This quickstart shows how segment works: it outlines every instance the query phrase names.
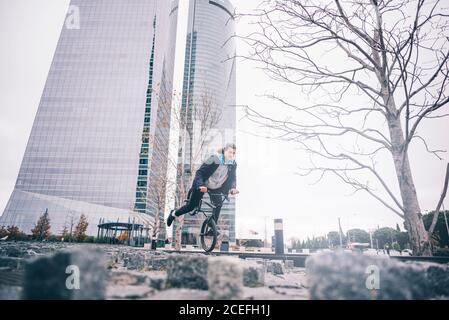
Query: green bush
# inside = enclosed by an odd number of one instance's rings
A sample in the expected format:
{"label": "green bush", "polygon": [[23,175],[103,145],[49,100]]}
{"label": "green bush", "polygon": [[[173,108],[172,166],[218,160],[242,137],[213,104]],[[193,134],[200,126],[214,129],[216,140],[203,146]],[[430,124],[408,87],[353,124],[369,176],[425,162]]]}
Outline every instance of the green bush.
{"label": "green bush", "polygon": [[397,251],[401,251],[401,248],[398,242],[393,242],[392,245],[392,249],[396,250]]}
{"label": "green bush", "polygon": [[8,240],[24,241],[28,241],[31,240],[31,236],[26,235],[25,233],[20,230],[17,226],[8,226],[6,229],[8,237],[7,241]]}
{"label": "green bush", "polygon": [[95,243],[106,243],[108,242],[106,238],[104,237],[97,237],[99,238],[95,238]]}
{"label": "green bush", "polygon": [[83,242],[86,243],[92,243],[96,242],[95,239],[95,237],[93,236],[87,236],[85,237]]}
{"label": "green bush", "polygon": [[60,237],[59,237],[55,235],[51,235],[48,237],[48,241],[51,242],[56,242],[60,241]]}
{"label": "green bush", "polygon": [[31,241],[33,240],[31,236],[30,235],[26,235],[26,234],[22,232],[18,234],[17,234],[14,236],[8,239],[11,239],[9,240],[24,241]]}
{"label": "green bush", "polygon": [[[446,225],[444,216],[449,217],[449,210],[444,211],[440,211],[440,213],[438,216],[437,221],[432,238],[435,243],[437,247],[442,248],[449,246],[449,235],[446,228]],[[423,215],[423,220],[426,230],[429,230],[431,224],[434,216],[434,211],[432,211]]]}
{"label": "green bush", "polygon": [[0,226],[0,238],[2,238],[6,236],[8,236],[8,231],[5,226]]}

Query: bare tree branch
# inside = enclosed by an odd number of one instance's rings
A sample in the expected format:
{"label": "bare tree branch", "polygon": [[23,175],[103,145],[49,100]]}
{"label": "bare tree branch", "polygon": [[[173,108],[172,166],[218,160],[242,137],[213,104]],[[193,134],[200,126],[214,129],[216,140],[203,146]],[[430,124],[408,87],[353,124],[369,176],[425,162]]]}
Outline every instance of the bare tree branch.
{"label": "bare tree branch", "polygon": [[[278,105],[288,108],[288,116],[278,116],[281,112],[272,115],[264,114],[254,107],[247,107],[243,119],[272,130],[271,137],[298,144],[302,150],[308,153],[312,166],[304,168],[306,173],[319,172],[318,181],[322,180],[325,172],[331,172],[358,191],[362,189],[404,220],[415,253],[431,255],[429,239],[420,215],[421,211],[409,159],[409,146],[412,141],[421,140],[428,152],[440,158],[441,149],[431,150],[427,139],[417,133],[420,123],[449,115],[445,106],[449,105],[449,40],[447,36],[449,11],[440,0],[404,0],[352,0],[346,1],[293,0],[289,1],[263,1],[257,10],[249,14],[237,14],[239,19],[248,18],[253,31],[247,35],[234,36],[246,45],[249,53],[240,55],[246,62],[254,63],[272,79],[293,88],[301,97],[301,103],[293,103],[275,94],[265,95]],[[379,161],[386,162],[386,155],[390,156],[398,184],[393,185],[375,163]],[[373,184],[381,186],[388,199],[384,199],[370,184],[361,181],[360,175],[367,171]]]}
{"label": "bare tree branch", "polygon": [[446,172],[443,189],[441,195],[434,213],[433,219],[428,232],[430,237],[432,236],[437,222],[440,211],[441,206],[443,202],[447,192],[449,180],[449,162],[447,165]]}

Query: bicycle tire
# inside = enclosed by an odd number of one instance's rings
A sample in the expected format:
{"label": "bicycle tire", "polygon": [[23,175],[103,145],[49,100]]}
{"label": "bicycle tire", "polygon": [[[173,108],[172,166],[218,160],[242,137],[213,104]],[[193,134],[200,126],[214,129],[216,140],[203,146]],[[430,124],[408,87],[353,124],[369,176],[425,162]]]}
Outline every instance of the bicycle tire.
{"label": "bicycle tire", "polygon": [[[202,247],[206,252],[210,252],[215,248],[217,241],[217,229],[216,224],[212,216],[204,220],[204,221],[201,227],[200,238]],[[212,230],[212,236],[206,236],[206,234],[210,231],[208,230]],[[211,240],[210,244],[207,243],[206,240]]]}

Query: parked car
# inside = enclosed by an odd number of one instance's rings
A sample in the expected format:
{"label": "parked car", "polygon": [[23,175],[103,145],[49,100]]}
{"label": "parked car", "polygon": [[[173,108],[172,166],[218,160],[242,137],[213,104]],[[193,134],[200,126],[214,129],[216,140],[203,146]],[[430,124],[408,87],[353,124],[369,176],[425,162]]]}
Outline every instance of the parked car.
{"label": "parked car", "polygon": [[401,251],[402,256],[403,255],[407,255],[412,256],[413,253],[412,250],[408,249],[405,249]]}

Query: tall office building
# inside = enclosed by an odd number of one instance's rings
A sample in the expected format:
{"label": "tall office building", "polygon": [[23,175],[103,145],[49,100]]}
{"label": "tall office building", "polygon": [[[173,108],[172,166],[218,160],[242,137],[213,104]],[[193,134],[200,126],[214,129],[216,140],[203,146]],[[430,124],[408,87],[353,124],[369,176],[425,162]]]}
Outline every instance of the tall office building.
{"label": "tall office building", "polygon": [[[232,37],[235,33],[234,9],[229,0],[191,0],[189,6],[188,28],[186,42],[181,115],[183,119],[180,134],[178,156],[178,164],[181,169],[177,172],[183,172],[183,176],[178,176],[178,183],[190,187],[189,183],[179,183],[180,179],[190,181],[196,170],[204,160],[227,142],[235,142],[236,114],[236,86],[235,39]],[[230,241],[235,241],[235,198],[231,198],[231,202],[225,202],[221,212],[219,223],[220,232],[229,236]],[[188,244],[197,244],[200,225],[202,217],[192,217],[187,214],[184,220],[182,234],[182,242]],[[176,220],[173,230],[173,238],[176,238]]]}
{"label": "tall office building", "polygon": [[178,9],[178,0],[72,0],[57,46],[14,189],[0,220],[1,225],[15,225],[28,233],[42,213],[48,209],[53,233],[58,234],[70,218],[85,214],[89,222],[88,234],[95,234],[99,219],[124,222],[136,217],[146,223],[152,224],[163,215],[165,203],[155,193],[166,191],[158,183],[166,172],[170,122],[171,98]]}

